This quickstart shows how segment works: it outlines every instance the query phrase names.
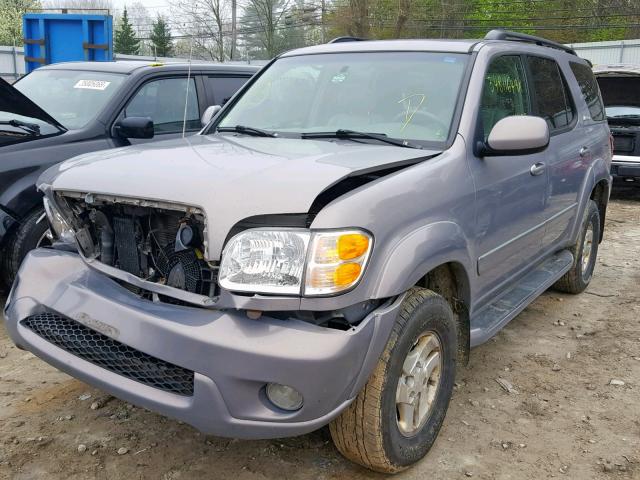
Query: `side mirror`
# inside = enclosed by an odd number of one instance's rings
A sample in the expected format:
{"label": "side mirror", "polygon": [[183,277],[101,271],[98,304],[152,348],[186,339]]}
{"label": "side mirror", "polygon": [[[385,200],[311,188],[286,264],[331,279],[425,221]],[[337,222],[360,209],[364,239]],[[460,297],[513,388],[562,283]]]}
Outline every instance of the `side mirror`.
{"label": "side mirror", "polygon": [[214,105],[207,107],[202,116],[201,121],[201,125],[204,127],[209,124],[209,123],[214,116],[221,110],[221,106],[219,105]]}
{"label": "side mirror", "polygon": [[509,116],[498,121],[494,126],[490,132],[487,141],[482,145],[481,153],[488,156],[497,155],[512,155],[536,153],[545,150],[549,143],[549,130],[547,122],[543,118],[532,116]]}
{"label": "side mirror", "polygon": [[114,128],[116,133],[121,137],[126,138],[149,139],[154,137],[154,124],[150,117],[126,117],[117,122]]}

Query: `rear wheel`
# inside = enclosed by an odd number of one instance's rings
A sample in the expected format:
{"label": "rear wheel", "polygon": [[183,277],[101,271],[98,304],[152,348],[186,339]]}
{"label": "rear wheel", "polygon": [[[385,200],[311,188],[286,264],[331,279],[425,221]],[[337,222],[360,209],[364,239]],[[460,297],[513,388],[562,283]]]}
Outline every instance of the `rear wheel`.
{"label": "rear wheel", "polygon": [[10,286],[17,273],[22,261],[29,251],[42,246],[50,245],[52,239],[47,219],[43,218],[44,210],[38,209],[26,216],[12,233],[7,241],[5,250],[3,256],[3,262],[2,280],[7,288]]}
{"label": "rear wheel", "polygon": [[583,292],[589,284],[593,275],[597,256],[600,236],[600,214],[596,203],[591,199],[585,210],[585,214],[583,219],[581,233],[575,245],[570,249],[574,257],[574,261],[571,268],[553,287],[557,290],[568,293],[575,294]]}
{"label": "rear wheel", "polygon": [[330,431],[336,447],[345,457],[370,469],[387,473],[398,472],[417,462],[428,452],[436,438],[444,419],[453,390],[457,347],[457,326],[453,312],[444,298],[427,289],[412,288],[405,299],[389,340],[368,382],[352,404],[335,420],[330,424]]}

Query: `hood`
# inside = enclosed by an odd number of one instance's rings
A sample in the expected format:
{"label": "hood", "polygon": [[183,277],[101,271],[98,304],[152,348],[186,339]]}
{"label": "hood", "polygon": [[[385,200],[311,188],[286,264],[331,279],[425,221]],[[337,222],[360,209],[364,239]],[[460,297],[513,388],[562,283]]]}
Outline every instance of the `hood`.
{"label": "hood", "polygon": [[333,141],[210,135],[198,135],[187,138],[87,154],[64,162],[49,169],[39,179],[39,189],[115,195],[125,197],[178,203],[202,208],[207,218],[207,235],[210,260],[219,258],[224,240],[233,225],[250,216],[272,214],[306,213],[320,193],[346,177],[413,164],[442,152],[435,150],[423,150],[346,141]]}
{"label": "hood", "polygon": [[65,132],[67,129],[58,122],[44,110],[6,81],[0,78],[0,111],[23,116],[37,119],[53,125]]}

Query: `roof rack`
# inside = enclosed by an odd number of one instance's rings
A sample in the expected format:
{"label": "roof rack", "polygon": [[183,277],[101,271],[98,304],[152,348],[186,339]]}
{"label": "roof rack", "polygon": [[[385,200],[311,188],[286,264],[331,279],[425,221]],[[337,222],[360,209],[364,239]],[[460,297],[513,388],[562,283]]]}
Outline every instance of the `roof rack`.
{"label": "roof rack", "polygon": [[351,36],[342,36],[333,39],[326,43],[330,44],[337,43],[352,42],[361,41],[365,41],[367,40],[362,38]]}
{"label": "roof rack", "polygon": [[577,53],[571,48],[559,43],[536,36],[511,31],[500,29],[494,29],[487,33],[484,38],[486,40],[498,40],[515,41],[531,43],[542,46],[558,49],[570,54],[577,56]]}

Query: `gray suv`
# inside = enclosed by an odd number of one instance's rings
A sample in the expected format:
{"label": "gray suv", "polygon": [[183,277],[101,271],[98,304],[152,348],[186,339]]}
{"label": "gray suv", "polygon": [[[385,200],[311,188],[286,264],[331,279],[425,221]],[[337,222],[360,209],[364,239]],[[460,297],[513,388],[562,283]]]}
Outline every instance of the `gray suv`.
{"label": "gray suv", "polygon": [[38,181],[57,242],[50,248],[33,250],[22,264],[5,309],[7,328],[15,343],[70,374],[128,401],[189,423],[206,433],[237,438],[266,438],[300,435],[328,424],[337,448],[348,458],[376,471],[397,472],[420,460],[429,451],[443,422],[452,393],[457,365],[467,360],[469,349],[488,340],[548,287],[575,294],[584,291],[592,278],[610,190],[611,147],[605,118],[593,118],[574,70],[588,63],[566,47],[535,37],[494,30],[483,40],[345,41],[291,51],[278,57],[256,75],[218,113],[199,136],[84,155],[48,169]]}

